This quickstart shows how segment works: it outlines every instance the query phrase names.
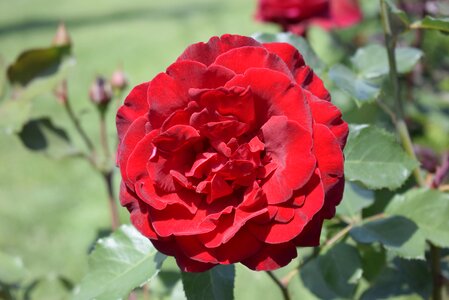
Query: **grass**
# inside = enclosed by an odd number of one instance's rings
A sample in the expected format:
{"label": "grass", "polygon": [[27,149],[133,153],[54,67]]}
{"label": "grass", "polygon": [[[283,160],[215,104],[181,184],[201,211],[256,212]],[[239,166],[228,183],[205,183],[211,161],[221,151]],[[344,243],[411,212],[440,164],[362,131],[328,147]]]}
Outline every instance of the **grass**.
{"label": "grass", "polygon": [[[70,98],[76,111],[81,112],[83,125],[95,141],[99,140],[96,114],[86,99],[88,87],[96,74],[110,75],[119,63],[123,65],[133,85],[149,80],[173,62],[186,46],[197,41],[205,41],[211,36],[229,32],[247,35],[257,31],[274,31],[273,27],[259,24],[253,21],[255,1],[227,0],[139,0],[133,1],[111,0],[81,1],[55,0],[22,0],[14,1],[0,0],[0,55],[9,63],[24,49],[48,46],[60,19],[65,21],[72,37],[77,64],[69,76],[69,86]],[[2,132],[0,136],[0,250],[21,257],[28,271],[28,282],[41,276],[48,279],[33,294],[33,299],[60,299],[58,282],[54,280],[54,274],[61,274],[77,283],[86,271],[88,249],[99,231],[110,226],[105,189],[100,179],[84,161],[77,159],[54,161],[45,156],[27,151],[16,137]],[[61,109],[50,93],[36,99],[33,111],[34,116],[51,116],[57,125],[67,128],[76,145],[83,146]],[[115,136],[114,113],[110,112],[108,121],[111,140]],[[122,221],[127,223],[127,213],[121,208]]]}

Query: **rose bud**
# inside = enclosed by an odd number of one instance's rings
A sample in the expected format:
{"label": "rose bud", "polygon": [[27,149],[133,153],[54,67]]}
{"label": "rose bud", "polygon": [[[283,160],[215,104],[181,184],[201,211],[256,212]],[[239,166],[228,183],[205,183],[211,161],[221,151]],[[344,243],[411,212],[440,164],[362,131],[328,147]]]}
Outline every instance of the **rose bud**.
{"label": "rose bud", "polygon": [[435,172],[437,167],[440,163],[440,157],[431,149],[427,147],[416,145],[414,147],[415,156],[416,155],[420,163],[422,168],[431,173]]}
{"label": "rose bud", "polygon": [[127,77],[121,68],[120,68],[115,71],[112,74],[110,82],[113,89],[117,91],[122,91],[127,87],[128,83]]}
{"label": "rose bud", "polygon": [[59,24],[55,35],[52,42],[52,45],[57,46],[62,46],[71,45],[71,40],[65,25],[63,22],[59,22],[61,23]]}
{"label": "rose bud", "polygon": [[112,97],[112,92],[111,88],[109,84],[103,77],[99,76],[100,77],[97,77],[93,83],[90,88],[89,93],[90,98],[93,103],[99,106],[107,106],[109,103]]}
{"label": "rose bud", "polygon": [[174,256],[180,268],[188,272],[201,272],[220,264],[241,263],[254,270],[273,270],[286,265],[297,256],[296,246],[318,246],[323,220],[334,217],[336,205],[341,202],[344,186],[344,150],[349,127],[342,119],[340,110],[331,103],[331,98],[322,81],[304,61],[297,49],[287,43],[260,43],[251,38],[237,35],[224,35],[188,47],[168,69],[151,80],[134,87],[119,110],[116,119],[119,142],[117,160],[122,176],[120,203],[129,210],[132,224],[164,254]]}
{"label": "rose bud", "polygon": [[359,23],[363,17],[357,0],[259,0],[258,5],[258,10],[256,14],[256,19],[265,22],[270,22],[279,24],[284,31],[288,31],[300,35],[304,35],[307,29],[311,25],[316,25],[328,30],[335,28],[345,28]]}

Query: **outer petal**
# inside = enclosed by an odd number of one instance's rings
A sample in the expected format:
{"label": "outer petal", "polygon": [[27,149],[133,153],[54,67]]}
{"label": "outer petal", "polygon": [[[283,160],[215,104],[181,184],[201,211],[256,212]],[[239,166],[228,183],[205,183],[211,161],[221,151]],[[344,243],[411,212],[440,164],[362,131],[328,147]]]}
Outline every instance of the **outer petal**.
{"label": "outer petal", "polygon": [[127,132],[119,146],[118,153],[118,157],[117,161],[121,172],[122,178],[127,178],[126,170],[127,166],[128,159],[130,155],[133,151],[137,144],[145,137],[146,133],[145,125],[146,125],[148,121],[146,117],[141,116],[130,125]]}
{"label": "outer petal", "polygon": [[338,182],[343,175],[344,166],[343,165],[344,159],[342,151],[337,140],[330,130],[325,126],[317,123],[314,127],[314,150],[317,160],[318,167],[321,173],[321,176],[325,190],[327,191]]}
{"label": "outer petal", "polygon": [[349,131],[347,123],[342,120],[342,116],[340,110],[336,106],[331,103],[327,101],[321,100],[317,98],[310,95],[309,100],[309,104],[311,108],[313,117],[316,123],[322,124],[327,126],[331,131],[337,139],[342,149],[346,143],[347,136]]}
{"label": "outer petal", "polygon": [[290,70],[293,75],[297,69],[305,65],[304,59],[297,49],[291,45],[287,43],[264,43],[263,46],[271,53],[278,55],[284,62]]}
{"label": "outer petal", "polygon": [[216,58],[214,65],[220,65],[232,70],[237,74],[241,74],[250,68],[257,68],[268,69],[278,71],[283,73],[290,77],[292,77],[291,73],[284,61],[278,56],[272,53],[269,53],[264,47],[242,47],[230,50],[222,54]]}
{"label": "outer petal", "polygon": [[269,245],[265,244],[257,253],[249,258],[242,261],[242,263],[251,269],[259,271],[263,271],[274,270],[282,267],[286,265],[293,259],[297,256],[297,252],[295,247],[293,243],[288,242],[288,243],[273,245]]}
{"label": "outer petal", "polygon": [[147,114],[149,109],[147,101],[147,93],[149,82],[145,82],[135,87],[126,98],[124,103],[117,112],[116,119],[117,130],[119,139],[119,143],[121,142],[128,129],[132,122],[142,116]]}
{"label": "outer petal", "polygon": [[194,44],[188,47],[184,52],[178,59],[178,61],[189,60],[197,61],[202,63],[208,65],[212,64],[219,55],[228,51],[232,49],[247,46],[260,46],[260,43],[250,37],[246,37],[237,35],[232,35],[226,34],[220,37],[213,37],[206,43],[201,42],[201,43]]}
{"label": "outer petal", "polygon": [[156,239],[157,236],[152,226],[149,218],[149,214],[148,207],[138,199],[136,195],[132,191],[128,189],[123,182],[120,187],[120,199],[121,205],[127,208],[131,215],[131,222],[136,228],[141,233],[145,236],[151,239]]}

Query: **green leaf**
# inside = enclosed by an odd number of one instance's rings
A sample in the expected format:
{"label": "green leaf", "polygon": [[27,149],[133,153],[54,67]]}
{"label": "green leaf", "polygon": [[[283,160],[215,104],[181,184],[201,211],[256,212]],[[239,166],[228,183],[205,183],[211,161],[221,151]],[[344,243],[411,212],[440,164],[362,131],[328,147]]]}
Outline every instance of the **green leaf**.
{"label": "green leaf", "polygon": [[[366,79],[373,79],[388,75],[389,71],[389,66],[386,48],[380,45],[370,45],[359,49],[358,49],[355,54],[351,59],[354,66],[357,70],[359,75]],[[423,57],[423,52],[417,48],[405,47],[400,48],[396,48],[395,51],[398,73],[403,74],[410,72],[417,63]]]}
{"label": "green leaf", "polygon": [[340,44],[329,31],[327,31],[317,26],[310,26],[307,32],[307,38],[313,50],[317,53],[318,57],[328,65],[333,65],[336,63],[340,62],[345,55],[345,51]]}
{"label": "green leaf", "polygon": [[55,46],[39,49],[33,49],[25,51],[19,55],[15,62],[8,67],[7,74],[9,80],[11,84],[18,84],[22,86],[26,85],[34,79],[38,77],[45,77],[56,73],[62,63],[64,58],[70,54],[70,45],[64,46]]}
{"label": "green leaf", "polygon": [[1,252],[0,253],[0,283],[2,283],[10,285],[18,283],[23,280],[26,274],[26,270],[21,259],[18,257],[14,256]]}
{"label": "green leaf", "polygon": [[388,8],[389,16],[391,24],[390,25],[392,28],[395,35],[397,35],[409,29],[410,21],[410,20],[406,13],[402,10],[401,10],[390,1],[388,0],[386,1]]}
{"label": "green leaf", "polygon": [[235,300],[250,300],[273,299],[281,299],[283,298],[282,294],[280,290],[266,273],[267,272],[255,272],[240,264],[236,265],[235,295]]}
{"label": "green leaf", "polygon": [[89,271],[75,290],[74,299],[121,299],[126,297],[130,291],[146,282],[156,276],[160,269],[162,264],[166,257],[158,252],[147,238],[141,235],[133,226],[127,225],[123,225],[109,237],[99,240],[95,249],[88,257]]}
{"label": "green leaf", "polygon": [[363,102],[367,102],[376,99],[379,95],[381,90],[379,85],[376,83],[365,79],[361,77],[345,66],[341,65],[335,65],[330,69],[329,74],[330,79],[342,90],[356,101],[359,106]]}
{"label": "green leaf", "polygon": [[431,284],[431,274],[426,262],[418,260],[407,260],[396,258],[393,262],[382,271],[372,286],[362,295],[361,299],[365,300],[374,299],[393,299],[393,297],[406,296],[410,296],[418,294],[425,299],[429,299],[432,285]]}
{"label": "green leaf", "polygon": [[58,73],[48,78],[38,78],[22,89],[15,91],[15,99],[7,99],[0,104],[0,130],[7,134],[11,134],[20,132],[23,126],[30,118],[34,99],[38,96],[52,91],[57,84],[67,75],[69,70],[74,64],[74,60],[69,60],[62,64]]}
{"label": "green leaf", "polygon": [[297,48],[303,57],[307,65],[309,65],[315,72],[319,74],[325,69],[325,65],[323,63],[318,57],[315,52],[310,46],[308,42],[302,37],[289,33],[280,33],[276,34],[262,33],[258,33],[252,36],[261,43],[268,43],[275,42],[288,43]]}
{"label": "green leaf", "polygon": [[54,158],[61,158],[73,152],[74,150],[69,138],[64,130],[55,126],[49,118],[42,118],[30,121],[22,128],[22,130],[18,135],[24,146],[33,151],[46,153],[48,155]]}
{"label": "green leaf", "polygon": [[342,202],[337,208],[337,214],[345,216],[351,218],[357,217],[360,213],[362,209],[367,207],[371,205],[374,201],[374,192],[361,187],[355,183],[346,181],[345,184],[345,190]]}
{"label": "green leaf", "polygon": [[385,248],[402,257],[406,258],[423,259],[425,250],[425,241],[419,232],[416,224],[412,221],[406,218],[399,216],[395,216],[366,223],[360,226],[353,228],[350,232],[351,237],[358,242],[368,244],[378,242],[385,246]]}
{"label": "green leaf", "polygon": [[379,244],[372,244],[368,245],[364,244],[358,244],[357,247],[362,260],[363,277],[370,282],[371,282],[376,278],[386,265],[387,259],[386,250]]}
{"label": "green leaf", "polygon": [[350,132],[345,150],[345,175],[347,180],[360,182],[370,189],[376,189],[387,188],[391,190],[399,188],[406,180],[410,175],[413,169],[418,166],[417,162],[409,157],[402,149],[396,141],[394,136],[377,127],[366,125],[354,125],[350,127]]}
{"label": "green leaf", "polygon": [[206,272],[198,273],[189,273],[183,272],[181,276],[184,288],[185,294],[188,300],[233,300],[234,298],[233,294],[235,274],[235,266],[233,265],[219,265]]}
{"label": "green leaf", "polygon": [[357,286],[356,282],[360,279],[362,273],[360,256],[356,248],[347,244],[339,243],[324,254],[319,256],[308,263],[302,268],[300,274],[305,286],[320,299],[331,299],[340,298],[353,299],[354,294]]}
{"label": "green leaf", "polygon": [[425,239],[429,240],[436,245],[442,247],[449,247],[449,195],[435,190],[421,188],[423,189],[414,189],[402,195],[396,195],[384,211],[390,215],[399,215],[404,216],[415,222],[419,229]]}
{"label": "green leaf", "polygon": [[449,33],[449,17],[440,18],[430,17],[432,16],[427,16],[422,20],[418,21],[414,23],[410,26],[412,29],[425,29],[436,30],[440,31],[444,33]]}

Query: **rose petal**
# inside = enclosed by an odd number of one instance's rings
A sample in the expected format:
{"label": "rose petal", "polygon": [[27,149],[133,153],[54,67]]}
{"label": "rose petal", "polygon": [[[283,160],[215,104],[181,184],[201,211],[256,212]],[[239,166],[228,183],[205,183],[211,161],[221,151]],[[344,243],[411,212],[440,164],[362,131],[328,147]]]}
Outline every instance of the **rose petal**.
{"label": "rose petal", "polygon": [[119,146],[118,151],[117,161],[122,177],[126,179],[127,177],[126,171],[128,159],[131,154],[136,146],[146,135],[146,131],[145,126],[148,121],[147,117],[142,116],[135,120],[129,127],[127,132],[123,138]]}
{"label": "rose petal", "polygon": [[245,88],[250,87],[255,99],[256,115],[256,124],[261,127],[271,116],[286,116],[288,119],[296,121],[306,129],[311,130],[311,117],[310,108],[307,103],[302,90],[284,74],[276,71],[265,69],[249,69],[242,75],[238,75],[228,82],[225,87],[230,88],[236,86],[240,86]]}
{"label": "rose petal", "polygon": [[219,37],[213,37],[206,43],[201,42],[201,43],[194,44],[188,47],[178,59],[178,61],[189,60],[197,61],[202,63],[208,65],[212,64],[215,60],[217,56],[230,50],[230,49],[242,47],[247,46],[260,46],[260,43],[253,39],[245,36],[233,35],[226,34]]}
{"label": "rose petal", "polygon": [[310,94],[309,102],[315,122],[321,124],[326,125],[332,132],[337,139],[339,143],[341,148],[343,148],[346,142],[347,137],[349,132],[347,123],[342,120],[340,110],[336,106],[329,102],[318,99]]}
{"label": "rose petal", "polygon": [[121,205],[126,207],[130,213],[131,222],[136,228],[136,229],[146,237],[155,239],[157,236],[153,228],[149,219],[148,208],[145,204],[143,204],[131,190],[127,188],[123,181],[120,186],[120,201]]}
{"label": "rose petal", "polygon": [[280,57],[284,62],[290,70],[293,75],[295,70],[305,65],[304,59],[297,49],[291,45],[287,43],[264,43],[263,45],[270,53],[274,53]]}
{"label": "rose petal", "polygon": [[192,215],[186,208],[181,205],[173,204],[168,206],[162,210],[157,210],[150,208],[150,217],[155,231],[160,237],[179,236],[185,236],[203,234],[211,231],[215,229],[216,225],[212,222],[206,219],[205,218],[205,211],[198,210],[196,214]]}
{"label": "rose petal", "polygon": [[219,66],[214,66],[209,68],[199,62],[187,61],[180,61],[173,64],[167,69],[166,73],[160,73],[150,82],[148,90],[148,102],[150,105],[149,119],[154,128],[159,128],[168,117],[174,112],[187,106],[189,99],[188,92],[190,88],[214,88],[222,86],[236,74],[231,71]]}
{"label": "rose petal", "polygon": [[145,82],[133,88],[129,94],[126,98],[123,105],[120,108],[117,113],[116,120],[117,130],[120,144],[129,127],[135,120],[144,115],[148,114],[147,92],[148,90],[149,82]]}
{"label": "rose petal", "polygon": [[254,255],[242,261],[242,263],[252,270],[261,271],[265,271],[274,270],[282,267],[286,265],[293,259],[297,256],[296,248],[292,243],[288,242],[288,243],[279,244],[275,245],[263,245],[261,249]]}
{"label": "rose petal", "polygon": [[329,190],[332,186],[336,184],[343,175],[343,165],[344,159],[342,151],[337,140],[327,126],[319,124],[315,124],[314,129],[314,152],[317,160],[317,164],[320,171],[325,191]]}
{"label": "rose petal", "polygon": [[215,230],[203,235],[198,236],[199,240],[203,243],[205,247],[210,248],[215,248],[227,242],[234,237],[237,232],[250,220],[266,213],[267,213],[267,208],[252,212],[247,212],[239,210],[234,211],[234,213],[229,215],[222,216]]}
{"label": "rose petal", "polygon": [[284,116],[277,116],[271,118],[261,129],[264,138],[266,149],[266,153],[271,156],[272,161],[277,165],[277,169],[269,179],[264,183],[262,187],[265,193],[269,204],[275,204],[284,202],[291,198],[293,192],[305,185],[312,175],[315,167],[316,161],[314,156],[311,151],[312,145],[312,138],[308,132],[297,123],[289,120]]}
{"label": "rose petal", "polygon": [[227,51],[216,58],[214,65],[220,65],[232,70],[237,74],[241,74],[251,68],[269,69],[271,70],[278,71],[293,79],[292,74],[287,66],[281,58],[273,53],[269,53],[264,47],[242,47]]}
{"label": "rose petal", "polygon": [[296,81],[299,85],[307,90],[317,97],[326,101],[330,101],[331,97],[329,93],[325,87],[322,81],[313,71],[309,66],[305,66],[297,69],[295,73],[294,73]]}

